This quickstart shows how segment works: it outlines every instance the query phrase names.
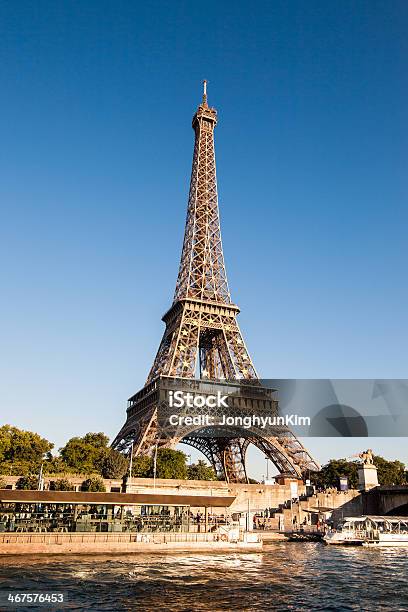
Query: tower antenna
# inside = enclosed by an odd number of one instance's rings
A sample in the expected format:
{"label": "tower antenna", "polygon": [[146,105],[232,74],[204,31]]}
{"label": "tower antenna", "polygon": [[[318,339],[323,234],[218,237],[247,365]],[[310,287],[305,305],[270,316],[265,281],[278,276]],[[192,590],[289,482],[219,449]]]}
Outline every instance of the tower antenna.
{"label": "tower antenna", "polygon": [[207,82],[209,82],[205,79],[204,81],[203,79],[203,104],[206,105],[207,105]]}

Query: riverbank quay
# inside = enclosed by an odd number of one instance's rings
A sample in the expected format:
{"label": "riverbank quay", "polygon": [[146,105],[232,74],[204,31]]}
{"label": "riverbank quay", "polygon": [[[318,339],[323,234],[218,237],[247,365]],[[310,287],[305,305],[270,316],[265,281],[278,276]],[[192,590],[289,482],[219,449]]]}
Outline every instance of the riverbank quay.
{"label": "riverbank quay", "polygon": [[288,535],[282,532],[270,531],[254,531],[254,532],[262,542],[263,544],[267,544],[282,541],[288,541]]}
{"label": "riverbank quay", "polygon": [[[0,555],[23,554],[107,554],[168,551],[237,551],[262,549],[262,542],[257,536],[242,529],[239,522],[227,517],[227,512],[235,497],[228,495],[198,495],[192,496],[167,492],[121,493],[21,490],[0,490]],[[203,511],[196,516],[191,511],[192,505]],[[212,515],[213,508],[222,509],[223,513],[216,516]]]}
{"label": "riverbank quay", "polygon": [[166,552],[260,552],[263,546],[262,540],[254,534],[241,533],[238,539],[230,540],[228,533],[164,533],[146,534],[76,533],[8,533],[0,535],[0,555],[34,555],[43,554],[47,555],[96,554],[117,554]]}
{"label": "riverbank quay", "polygon": [[[344,516],[361,514],[365,511],[362,492],[356,490],[340,491],[333,489],[317,492],[313,488],[294,478],[278,477],[275,484],[228,483],[224,481],[211,481],[133,478],[124,485],[123,481],[105,479],[104,484],[107,494],[126,495],[130,494],[139,495],[139,499],[151,499],[150,495],[169,496],[173,499],[189,498],[189,510],[195,517],[201,516],[201,529],[205,529],[205,512],[202,499],[207,499],[208,515],[214,518],[227,516],[241,518],[241,527],[247,530],[258,529],[281,531],[289,531],[299,529],[300,525],[317,525],[324,518],[332,518],[335,524]],[[81,492],[84,476],[59,475],[69,481],[75,494]],[[8,492],[15,491],[18,477],[6,475],[3,479]],[[57,475],[44,477],[44,490],[49,490]],[[218,505],[217,498],[233,500],[228,506]],[[382,513],[370,507],[369,513]]]}
{"label": "riverbank quay", "polygon": [[253,533],[257,535],[264,545],[272,544],[276,542],[316,542],[323,541],[324,533],[316,530],[315,531],[309,530],[311,531],[289,531],[285,532],[273,531],[253,531]]}
{"label": "riverbank quay", "polygon": [[[333,489],[314,491],[312,487],[303,487],[292,480],[282,479],[282,484],[269,485],[231,484],[223,482],[201,481],[180,481],[164,480],[156,483],[147,479],[139,479],[127,488],[128,492],[113,491],[101,493],[80,491],[24,490],[13,488],[13,483],[0,490],[0,532],[149,532],[206,532],[217,531],[219,527],[238,523],[241,531],[255,530],[259,533],[284,533],[299,532],[303,535],[312,532],[324,532],[328,525],[335,528],[344,516],[359,516],[365,514],[382,514],[393,513],[396,505],[399,515],[404,513],[403,505],[408,499],[408,487],[378,487],[367,492],[354,490],[340,491]],[[280,535],[271,535],[269,539],[282,539]],[[296,485],[297,497],[290,497]]]}

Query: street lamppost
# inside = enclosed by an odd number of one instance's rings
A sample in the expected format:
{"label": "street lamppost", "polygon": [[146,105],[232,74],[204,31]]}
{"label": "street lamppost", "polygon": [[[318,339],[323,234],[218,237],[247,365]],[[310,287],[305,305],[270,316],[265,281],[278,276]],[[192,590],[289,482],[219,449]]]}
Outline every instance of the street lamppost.
{"label": "street lamppost", "polygon": [[42,491],[44,490],[44,486],[43,469],[43,463],[41,463],[41,465],[38,478],[38,490]]}
{"label": "street lamppost", "polygon": [[133,452],[134,442],[132,442],[130,454],[129,474],[128,485],[129,491],[131,490],[132,473],[133,459]]}
{"label": "street lamppost", "polygon": [[157,463],[157,457],[158,445],[156,442],[155,448],[153,464],[153,468],[154,484],[154,491],[156,487],[156,481]]}

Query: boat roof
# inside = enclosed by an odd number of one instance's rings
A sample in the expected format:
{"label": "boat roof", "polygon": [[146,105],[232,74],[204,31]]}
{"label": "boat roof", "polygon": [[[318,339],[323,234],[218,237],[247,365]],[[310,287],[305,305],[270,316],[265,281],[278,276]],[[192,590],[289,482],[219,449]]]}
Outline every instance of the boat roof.
{"label": "boat roof", "polygon": [[315,513],[322,513],[333,512],[333,507],[316,506],[312,506],[312,507],[304,509],[302,507],[302,511],[304,512]]}
{"label": "boat roof", "polygon": [[350,517],[344,517],[344,521],[356,522],[360,522],[369,519],[378,522],[383,521],[395,523],[400,522],[408,522],[408,516],[401,517],[395,516],[388,516],[382,515],[384,516],[370,515],[362,515],[364,516]]}
{"label": "boat roof", "polygon": [[111,505],[159,505],[205,507],[229,507],[235,499],[235,496],[228,495],[222,496],[195,495],[181,494],[172,494],[156,492],[150,493],[140,493],[130,494],[126,493],[98,492],[87,492],[36,490],[0,490],[0,503],[53,503]]}

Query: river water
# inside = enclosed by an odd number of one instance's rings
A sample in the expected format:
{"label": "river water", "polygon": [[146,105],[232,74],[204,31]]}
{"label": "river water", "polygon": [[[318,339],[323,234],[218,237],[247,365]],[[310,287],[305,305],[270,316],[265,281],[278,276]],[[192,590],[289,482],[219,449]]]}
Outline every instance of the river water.
{"label": "river water", "polygon": [[[278,542],[267,546],[261,553],[205,554],[146,554],[114,556],[83,556],[24,557],[13,556],[0,558],[0,587],[3,593],[9,590],[27,592],[65,592],[68,597],[68,609],[74,610],[119,611],[123,610],[166,611],[285,610],[328,610],[408,611],[408,549],[367,549],[347,547],[331,547],[318,543],[300,543]],[[20,605],[19,610],[48,609]],[[2,605],[1,610],[11,609]]]}

